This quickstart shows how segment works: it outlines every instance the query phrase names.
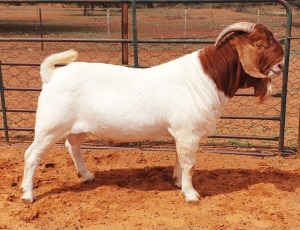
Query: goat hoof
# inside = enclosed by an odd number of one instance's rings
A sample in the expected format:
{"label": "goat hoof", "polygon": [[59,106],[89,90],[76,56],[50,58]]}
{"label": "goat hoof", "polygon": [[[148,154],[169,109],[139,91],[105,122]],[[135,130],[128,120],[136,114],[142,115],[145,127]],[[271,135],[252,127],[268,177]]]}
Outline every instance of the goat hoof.
{"label": "goat hoof", "polygon": [[87,172],[87,174],[86,172],[84,176],[82,175],[81,175],[83,179],[83,182],[86,182],[84,183],[88,182],[95,181],[95,177],[94,176],[91,172]]}
{"label": "goat hoof", "polygon": [[181,188],[181,180],[180,180],[176,177],[173,178],[173,179],[175,186],[178,186],[176,187]]}
{"label": "goat hoof", "polygon": [[190,204],[193,205],[199,205],[200,201],[198,197],[195,197],[192,199],[185,196],[183,197],[185,197],[185,201]]}
{"label": "goat hoof", "polygon": [[29,200],[23,199],[22,198],[23,204],[25,204],[27,206],[32,204],[34,202]]}
{"label": "goat hoof", "polygon": [[21,198],[23,202],[25,205],[29,205],[33,203],[35,200],[36,199],[32,196],[29,196],[23,195]]}
{"label": "goat hoof", "polygon": [[190,189],[184,192],[182,192],[186,202],[194,205],[199,205],[200,200],[199,202],[199,200],[200,196],[197,191],[193,189]]}
{"label": "goat hoof", "polygon": [[199,200],[188,201],[186,202],[192,205],[198,206],[200,204],[200,200],[198,199]]}

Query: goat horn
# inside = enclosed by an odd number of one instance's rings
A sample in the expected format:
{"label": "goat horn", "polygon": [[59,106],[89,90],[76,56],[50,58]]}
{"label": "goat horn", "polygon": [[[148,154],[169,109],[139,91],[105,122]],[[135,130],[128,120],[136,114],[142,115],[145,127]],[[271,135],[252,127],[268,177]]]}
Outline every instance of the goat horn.
{"label": "goat horn", "polygon": [[237,22],[239,23],[235,23],[231,25],[230,25],[227,27],[220,33],[215,42],[215,46],[217,46],[222,39],[228,34],[232,32],[239,31],[245,32],[248,33],[254,32],[253,31],[256,24],[255,23],[245,22]]}

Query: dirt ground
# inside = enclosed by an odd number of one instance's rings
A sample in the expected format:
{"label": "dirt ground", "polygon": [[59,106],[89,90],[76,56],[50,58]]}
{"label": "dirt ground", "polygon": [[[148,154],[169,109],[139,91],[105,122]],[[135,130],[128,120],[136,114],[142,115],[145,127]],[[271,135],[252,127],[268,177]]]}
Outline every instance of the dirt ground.
{"label": "dirt ground", "polygon": [[95,175],[96,181],[85,184],[78,178],[72,161],[65,148],[55,146],[38,167],[35,179],[35,186],[36,202],[30,205],[23,204],[20,198],[21,194],[20,187],[23,168],[23,155],[26,148],[17,146],[1,146],[0,151],[0,229],[217,229],[284,229],[295,230],[300,229],[300,178],[300,159],[273,157],[262,158],[257,157],[225,155],[199,152],[197,156],[198,161],[194,177],[194,186],[201,196],[200,204],[196,206],[185,203],[180,191],[173,185],[172,178],[173,163],[176,161],[174,152],[159,152],[143,151],[135,149],[129,150],[83,150],[83,156],[89,168]]}

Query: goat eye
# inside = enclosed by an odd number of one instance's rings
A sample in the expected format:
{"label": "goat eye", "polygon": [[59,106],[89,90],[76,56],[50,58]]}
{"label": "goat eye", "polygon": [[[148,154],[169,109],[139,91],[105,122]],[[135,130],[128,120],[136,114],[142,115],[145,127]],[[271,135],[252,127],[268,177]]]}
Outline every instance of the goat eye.
{"label": "goat eye", "polygon": [[[257,47],[257,49],[262,50],[260,49],[265,49],[269,47],[269,44],[266,42],[259,40],[261,41],[257,41],[255,44],[255,47]],[[271,40],[270,43],[272,44]]]}
{"label": "goat eye", "polygon": [[263,48],[264,47],[262,43],[258,42],[260,43],[256,43],[255,46],[259,49]]}

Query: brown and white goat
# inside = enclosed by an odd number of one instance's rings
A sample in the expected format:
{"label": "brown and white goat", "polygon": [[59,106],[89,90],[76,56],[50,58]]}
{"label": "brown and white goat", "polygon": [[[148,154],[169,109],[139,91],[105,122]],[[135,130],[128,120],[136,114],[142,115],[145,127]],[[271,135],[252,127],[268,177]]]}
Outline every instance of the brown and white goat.
{"label": "brown and white goat", "polygon": [[[36,117],[35,136],[34,140],[25,153],[25,166],[22,187],[24,192],[22,198],[30,202],[34,202],[33,187],[34,172],[45,152],[62,138],[67,138],[66,145],[74,162],[79,175],[86,181],[95,179],[93,175],[87,168],[80,153],[80,148],[86,134],[91,133],[106,141],[121,142],[132,142],[155,139],[174,139],[176,144],[176,161],[173,176],[176,184],[181,190],[187,202],[199,203],[199,195],[192,186],[192,178],[196,161],[196,152],[201,138],[213,134],[218,119],[229,98],[233,97],[239,88],[253,87],[256,96],[262,101],[271,95],[271,78],[281,74],[283,67],[283,50],[281,45],[274,37],[271,31],[261,24],[245,23],[236,23],[224,29],[218,38],[215,45],[211,45],[192,53],[167,63],[146,69],[136,69],[108,64],[98,63],[72,62],[77,58],[77,52],[72,50],[50,56],[41,64],[41,76],[43,83],[43,88],[39,98]],[[55,64],[69,64],[59,68],[55,68]]]}

